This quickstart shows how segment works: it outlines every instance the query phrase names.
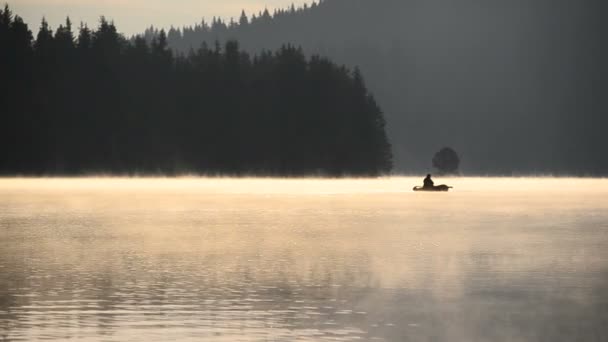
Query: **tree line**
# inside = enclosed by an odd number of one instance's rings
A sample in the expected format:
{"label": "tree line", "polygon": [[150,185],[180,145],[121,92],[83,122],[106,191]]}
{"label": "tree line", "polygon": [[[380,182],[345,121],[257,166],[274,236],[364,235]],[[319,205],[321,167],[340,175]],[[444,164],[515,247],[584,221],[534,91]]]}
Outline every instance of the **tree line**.
{"label": "tree line", "polygon": [[242,51],[236,41],[202,45],[183,54],[176,54],[169,49],[165,32],[160,30],[149,42],[143,35],[128,39],[119,34],[114,24],[102,17],[97,28],[91,29],[82,23],[76,33],[69,19],[53,31],[44,19],[35,38],[22,19],[5,6],[0,12],[0,100],[2,124],[0,130],[0,172],[6,174],[78,174],[90,172],[135,173],[161,173],[172,174],[186,172],[233,174],[296,175],[378,175],[391,171],[392,156],[382,111],[368,90],[358,69],[348,69],[320,56],[306,57],[300,48],[286,44],[273,52],[266,50],[253,55]]}

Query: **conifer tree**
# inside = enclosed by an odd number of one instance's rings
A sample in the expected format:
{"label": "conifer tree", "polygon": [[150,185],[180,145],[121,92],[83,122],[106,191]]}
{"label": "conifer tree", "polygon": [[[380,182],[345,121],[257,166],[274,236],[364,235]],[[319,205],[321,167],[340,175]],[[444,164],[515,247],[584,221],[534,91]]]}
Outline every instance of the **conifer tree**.
{"label": "conifer tree", "polygon": [[242,28],[246,27],[249,23],[248,17],[247,16],[244,10],[243,9],[239,20],[239,24],[241,28]]}
{"label": "conifer tree", "polygon": [[36,39],[34,46],[36,52],[41,58],[48,57],[53,53],[52,48],[53,50],[53,32],[49,27],[48,23],[44,17],[41,22],[41,25],[38,33]]}
{"label": "conifer tree", "polygon": [[77,45],[78,49],[82,51],[87,50],[91,48],[91,43],[92,39],[91,32],[87,25],[81,22],[79,32],[78,40]]}

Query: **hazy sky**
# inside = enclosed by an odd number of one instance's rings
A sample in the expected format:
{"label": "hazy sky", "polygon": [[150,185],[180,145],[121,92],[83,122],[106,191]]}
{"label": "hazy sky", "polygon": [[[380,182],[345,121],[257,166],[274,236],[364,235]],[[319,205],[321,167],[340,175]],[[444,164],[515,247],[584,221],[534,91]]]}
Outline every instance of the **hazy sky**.
{"label": "hazy sky", "polygon": [[215,15],[227,19],[231,17],[238,19],[241,9],[245,9],[248,14],[256,13],[264,9],[284,8],[294,3],[298,6],[310,1],[297,0],[147,0],[8,0],[9,5],[15,13],[21,16],[35,33],[39,27],[40,19],[45,16],[54,30],[69,15],[73,23],[85,22],[91,25],[95,26],[100,16],[104,15],[109,19],[113,19],[119,30],[124,33],[131,34],[142,32],[145,28],[152,24],[156,27],[162,27],[191,25],[203,18],[210,19]]}

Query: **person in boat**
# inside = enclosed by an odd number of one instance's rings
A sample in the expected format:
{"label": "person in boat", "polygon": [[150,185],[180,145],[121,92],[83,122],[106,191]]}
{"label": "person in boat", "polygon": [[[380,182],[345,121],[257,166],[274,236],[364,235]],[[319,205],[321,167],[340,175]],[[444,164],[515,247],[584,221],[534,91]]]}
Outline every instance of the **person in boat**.
{"label": "person in boat", "polygon": [[431,174],[427,174],[427,175],[423,182],[424,183],[423,188],[426,189],[432,188],[434,187],[434,183],[432,179],[431,178]]}

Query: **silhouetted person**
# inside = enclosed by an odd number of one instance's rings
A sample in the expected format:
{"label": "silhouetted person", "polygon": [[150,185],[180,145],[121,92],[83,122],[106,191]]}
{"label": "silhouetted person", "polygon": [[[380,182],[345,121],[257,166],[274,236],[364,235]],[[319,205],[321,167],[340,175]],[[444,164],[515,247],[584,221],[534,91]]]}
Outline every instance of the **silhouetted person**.
{"label": "silhouetted person", "polygon": [[434,183],[431,178],[431,174],[427,174],[426,178],[424,179],[424,183],[423,188],[432,188],[434,187]]}

